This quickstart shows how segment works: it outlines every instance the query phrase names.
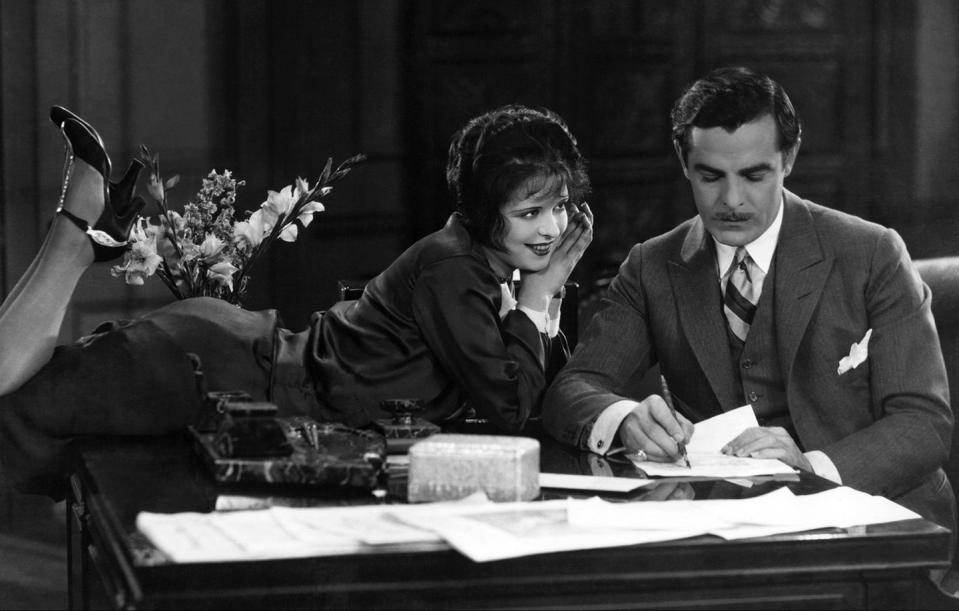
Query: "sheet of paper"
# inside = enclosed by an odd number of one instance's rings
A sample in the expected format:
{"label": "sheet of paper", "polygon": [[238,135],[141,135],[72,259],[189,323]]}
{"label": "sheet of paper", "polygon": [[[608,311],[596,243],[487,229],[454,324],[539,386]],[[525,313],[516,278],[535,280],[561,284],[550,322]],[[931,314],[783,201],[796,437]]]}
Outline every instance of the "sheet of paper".
{"label": "sheet of paper", "polygon": [[626,455],[638,469],[642,470],[648,477],[698,477],[741,478],[754,476],[787,474],[794,473],[794,469],[777,459],[757,459],[724,455],[719,452],[723,446],[747,428],[759,426],[751,405],[746,405],[702,421],[694,425],[694,431],[687,449],[690,468],[682,460],[675,463],[661,463],[647,460],[641,461],[633,454]]}
{"label": "sheet of paper", "polygon": [[703,533],[702,528],[694,523],[671,528],[666,527],[644,531],[576,525],[567,520],[568,505],[574,500],[559,500],[527,503],[504,503],[482,508],[477,508],[454,515],[441,513],[431,514],[396,513],[398,518],[412,525],[435,532],[454,548],[476,562],[484,562],[551,552],[612,547],[685,538]]}
{"label": "sheet of paper", "polygon": [[687,447],[687,453],[719,453],[722,447],[746,429],[752,427],[758,427],[759,425],[751,405],[745,405],[694,424],[694,432]]}
{"label": "sheet of paper", "polygon": [[314,533],[313,537],[303,538],[301,533],[291,530],[278,521],[272,509],[202,514],[198,513],[162,514],[142,512],[136,517],[137,528],[153,542],[156,547],[172,560],[180,563],[303,557],[307,556],[350,553],[363,548],[362,542],[332,533]]}
{"label": "sheet of paper", "polygon": [[680,500],[664,502],[611,503],[598,498],[518,503],[493,503],[475,498],[464,502],[325,508],[274,508],[256,511],[166,514],[141,513],[137,519],[137,527],[162,551],[176,562],[204,562],[344,554],[392,543],[417,544],[417,549],[434,550],[451,546],[478,562],[551,552],[608,547],[671,540],[706,534],[735,539],[835,527],[846,528],[916,518],[917,514],[887,499],[842,487],[815,494],[796,496],[786,487],[761,496],[731,500]]}
{"label": "sheet of paper", "polygon": [[751,498],[728,500],[687,500],[665,502],[612,503],[596,498],[570,504],[568,518],[571,524],[602,529],[613,527],[626,530],[672,529],[688,523],[701,525],[705,533],[732,539],[805,531],[824,528],[841,528],[919,518],[919,515],[883,497],[872,496],[845,486],[815,494],[796,496],[787,488],[781,488],[767,494]]}
{"label": "sheet of paper", "polygon": [[539,473],[539,483],[541,488],[554,488],[623,493],[629,492],[650,484],[653,480],[636,478],[565,474],[555,473]]}
{"label": "sheet of paper", "polygon": [[636,460],[635,455],[627,455],[637,468],[641,470],[649,477],[697,477],[740,478],[754,476],[795,473],[795,470],[777,459],[757,459],[731,456],[715,453],[702,453],[688,452],[691,467],[687,467],[681,460],[675,463],[662,463]]}
{"label": "sheet of paper", "polygon": [[[292,507],[272,507],[260,510],[242,510],[225,512],[165,514],[142,512],[136,518],[137,528],[151,540],[157,548],[174,561],[184,563],[332,555],[351,553],[373,546],[396,544],[442,544],[442,539],[431,531],[419,529],[398,521],[392,516],[393,506],[383,505],[312,508]],[[402,506],[403,510],[410,513],[433,511],[453,512],[459,509],[493,504],[480,493],[458,501],[423,505]]]}

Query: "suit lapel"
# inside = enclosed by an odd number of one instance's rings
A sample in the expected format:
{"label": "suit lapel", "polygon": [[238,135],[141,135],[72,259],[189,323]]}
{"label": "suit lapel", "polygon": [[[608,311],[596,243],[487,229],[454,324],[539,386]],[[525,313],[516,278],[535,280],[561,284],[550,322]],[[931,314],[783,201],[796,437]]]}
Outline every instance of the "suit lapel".
{"label": "suit lapel", "polygon": [[805,333],[813,312],[820,299],[825,282],[833,263],[833,258],[824,253],[809,209],[800,199],[789,191],[785,191],[783,223],[775,255],[775,309],[776,331],[783,373],[787,384],[799,345]]}
{"label": "suit lapel", "polygon": [[713,248],[701,220],[697,217],[693,221],[678,258],[669,261],[668,268],[681,325],[685,332],[689,343],[720,405],[725,411],[737,406],[737,396],[725,327]]}

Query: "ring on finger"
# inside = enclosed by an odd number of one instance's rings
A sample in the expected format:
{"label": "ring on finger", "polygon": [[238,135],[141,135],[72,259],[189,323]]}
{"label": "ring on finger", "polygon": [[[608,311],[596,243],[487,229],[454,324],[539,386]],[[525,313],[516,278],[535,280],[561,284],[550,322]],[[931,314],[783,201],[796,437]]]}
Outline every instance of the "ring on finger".
{"label": "ring on finger", "polygon": [[649,458],[647,454],[644,450],[640,449],[638,450],[637,450],[635,454],[638,460],[641,461],[645,461]]}

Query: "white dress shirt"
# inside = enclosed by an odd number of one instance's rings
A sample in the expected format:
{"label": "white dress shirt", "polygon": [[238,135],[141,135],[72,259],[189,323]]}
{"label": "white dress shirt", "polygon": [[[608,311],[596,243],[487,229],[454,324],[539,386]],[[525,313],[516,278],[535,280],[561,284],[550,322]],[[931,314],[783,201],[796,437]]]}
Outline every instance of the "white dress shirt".
{"label": "white dress shirt", "polygon": [[502,300],[499,314],[501,319],[510,311],[516,309],[523,312],[533,323],[540,333],[547,334],[551,339],[559,333],[560,312],[559,303],[561,301],[558,297],[553,299],[548,311],[538,311],[525,306],[518,306],[508,283],[501,283]]}

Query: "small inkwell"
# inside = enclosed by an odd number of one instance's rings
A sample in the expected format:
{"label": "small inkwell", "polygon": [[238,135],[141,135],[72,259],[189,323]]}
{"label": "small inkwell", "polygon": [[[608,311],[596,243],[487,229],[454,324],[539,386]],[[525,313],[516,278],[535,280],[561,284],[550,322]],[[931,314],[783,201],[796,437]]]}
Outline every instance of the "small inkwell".
{"label": "small inkwell", "polygon": [[394,454],[406,452],[412,444],[422,439],[441,432],[440,427],[418,416],[425,408],[423,401],[418,399],[390,399],[381,401],[380,408],[389,413],[393,417],[386,419],[377,419],[375,422],[387,441],[387,451]]}
{"label": "small inkwell", "polygon": [[194,424],[195,429],[202,433],[214,433],[219,429],[226,414],[228,404],[243,403],[253,403],[253,397],[244,391],[215,391],[206,393],[196,422]]}

